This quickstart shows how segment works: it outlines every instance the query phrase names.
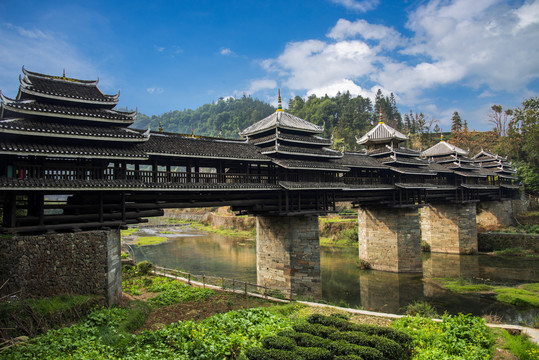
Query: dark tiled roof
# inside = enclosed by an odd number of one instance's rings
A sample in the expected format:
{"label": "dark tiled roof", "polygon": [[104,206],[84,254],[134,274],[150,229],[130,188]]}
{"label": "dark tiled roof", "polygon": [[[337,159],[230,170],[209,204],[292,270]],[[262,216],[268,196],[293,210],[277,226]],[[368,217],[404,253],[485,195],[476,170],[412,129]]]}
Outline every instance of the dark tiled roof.
{"label": "dark tiled roof", "polygon": [[453,171],[458,175],[465,177],[470,177],[485,178],[488,176],[484,174],[479,171],[458,171],[458,169],[457,169]]}
{"label": "dark tiled roof", "polygon": [[424,160],[408,156],[403,156],[393,155],[388,157],[378,158],[377,160],[384,164],[398,163],[402,164],[411,165],[426,165],[429,163],[425,160]]}
{"label": "dark tiled roof", "polygon": [[282,167],[290,169],[299,169],[322,170],[333,171],[346,172],[350,170],[349,168],[339,163],[332,161],[318,161],[314,160],[310,161],[309,160],[287,159],[273,159],[272,161],[276,164]]}
{"label": "dark tiled roof", "polygon": [[132,124],[135,120],[135,112],[131,112],[127,113],[114,110],[99,108],[94,108],[58,105],[50,103],[41,103],[34,100],[16,100],[10,99],[0,94],[2,98],[2,106],[11,111],[22,114],[29,114],[39,116],[62,118],[68,118],[72,119],[96,122],[103,122],[117,124],[123,124],[127,125]]}
{"label": "dark tiled roof", "polygon": [[395,183],[395,186],[400,188],[411,189],[416,189],[421,188],[419,189],[439,190],[452,190],[456,189],[456,186],[448,185],[443,185],[424,183]]}
{"label": "dark tiled roof", "polygon": [[314,156],[318,157],[335,158],[342,158],[342,153],[338,151],[324,148],[312,148],[296,146],[278,145],[280,146],[273,146],[261,148],[261,152],[264,154],[278,153],[285,154],[290,154],[308,156],[312,157]]}
{"label": "dark tiled roof", "polygon": [[377,160],[367,155],[359,153],[355,153],[345,152],[342,158],[337,160],[332,160],[344,166],[360,168],[388,169],[388,167],[379,163]]}
{"label": "dark tiled roof", "polygon": [[249,139],[249,143],[256,145],[269,142],[275,141],[276,138],[282,140],[292,142],[309,144],[318,145],[332,145],[332,140],[319,137],[320,136],[314,136],[290,134],[282,132],[278,132],[280,133],[276,137],[276,134],[272,134],[261,138]]}
{"label": "dark tiled roof", "polygon": [[118,101],[118,95],[104,95],[97,86],[97,81],[87,81],[62,77],[51,76],[28,71],[23,68],[24,77],[21,81],[21,91],[29,93],[37,93],[46,97],[67,98],[71,101],[83,101],[95,103],[101,103],[109,105],[115,105]]}
{"label": "dark tiled roof", "polygon": [[429,168],[434,171],[440,173],[453,173],[453,171],[442,165],[438,163],[433,162],[429,162]]}
{"label": "dark tiled roof", "polygon": [[184,190],[198,191],[202,190],[206,191],[233,190],[279,190],[280,188],[278,184],[256,183],[241,183],[236,183],[150,183],[146,184],[148,189],[169,190]]}
{"label": "dark tiled roof", "polygon": [[498,189],[498,186],[492,185],[474,184],[461,184],[460,186],[464,188],[471,189],[483,190],[487,190]]}
{"label": "dark tiled roof", "polygon": [[393,167],[392,165],[391,170],[393,171],[404,174],[417,175],[436,175],[436,172],[431,170],[427,167]]}
{"label": "dark tiled roof", "polygon": [[19,179],[3,177],[0,177],[0,188],[4,189],[27,188],[40,189],[38,188],[55,189],[89,189],[93,190],[98,188],[113,191],[119,189],[142,189],[147,186],[142,181],[134,180],[57,180],[33,178]]}
{"label": "dark tiled roof", "polygon": [[391,154],[394,153],[402,155],[407,155],[415,157],[419,157],[420,156],[420,152],[416,150],[400,147],[395,147],[393,148],[387,145],[384,147],[368,151],[368,155],[374,156],[375,155]]}
{"label": "dark tiled roof", "polygon": [[146,141],[147,137],[142,133],[124,127],[108,126],[88,126],[51,121],[46,119],[40,121],[36,119],[24,119],[9,119],[0,121],[0,132],[12,133],[23,135],[58,137],[80,138],[110,141],[124,141],[137,142]]}
{"label": "dark tiled roof", "polygon": [[126,144],[120,147],[106,146],[85,146],[71,145],[49,144],[18,142],[8,142],[2,141],[0,144],[0,153],[12,155],[27,155],[70,158],[103,158],[126,159],[146,159],[147,157],[141,147],[141,144]]}
{"label": "dark tiled roof", "polygon": [[288,190],[312,190],[335,189],[343,189],[348,186],[342,183],[322,182],[301,182],[279,181],[279,185]]}
{"label": "dark tiled roof", "polygon": [[240,136],[250,136],[255,134],[264,132],[271,129],[280,128],[298,131],[308,133],[323,133],[323,128],[298,117],[292,115],[284,111],[278,111],[259,121],[240,132]]}
{"label": "dark tiled roof", "polygon": [[150,139],[143,145],[143,149],[150,154],[189,157],[217,158],[262,161],[270,161],[270,158],[262,154],[258,148],[242,141],[195,138],[186,136],[153,132],[150,136]]}

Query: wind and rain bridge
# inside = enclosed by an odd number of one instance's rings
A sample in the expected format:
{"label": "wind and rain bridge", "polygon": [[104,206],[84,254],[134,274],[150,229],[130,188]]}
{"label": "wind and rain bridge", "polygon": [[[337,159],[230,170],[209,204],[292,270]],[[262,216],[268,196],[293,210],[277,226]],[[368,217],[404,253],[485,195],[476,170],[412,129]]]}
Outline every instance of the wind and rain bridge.
{"label": "wind and rain bridge", "polygon": [[506,159],[485,151],[472,157],[465,151],[444,141],[422,152],[401,147],[408,137],[381,121],[357,141],[367,149],[361,152],[347,152],[330,149],[333,140],[322,137],[323,128],[283,111],[280,101],[276,112],[241,131],[239,140],[132,129],[137,112],[115,110],[120,95],[106,95],[98,88],[98,82],[30,72],[23,67],[19,90],[14,99],[1,94],[0,127],[0,199],[2,218],[0,252],[6,265],[2,269],[2,282],[9,280],[5,290],[21,289],[23,294],[48,294],[63,288],[73,292],[104,294],[110,304],[117,302],[121,293],[120,238],[119,229],[128,225],[146,222],[146,218],[163,215],[163,209],[220,206],[230,206],[235,212],[257,216],[257,283],[280,289],[286,294],[321,295],[318,216],[336,212],[336,202],[350,202],[359,209],[359,256],[375,269],[396,272],[421,272],[421,238],[431,245],[432,252],[470,253],[477,252],[476,203],[481,202],[498,204],[518,196],[514,173]]}

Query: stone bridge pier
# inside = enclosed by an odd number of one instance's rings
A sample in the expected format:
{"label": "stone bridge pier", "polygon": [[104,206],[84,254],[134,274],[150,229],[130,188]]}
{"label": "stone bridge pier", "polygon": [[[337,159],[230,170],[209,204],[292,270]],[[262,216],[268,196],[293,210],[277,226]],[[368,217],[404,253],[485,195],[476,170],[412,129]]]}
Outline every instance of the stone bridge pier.
{"label": "stone bridge pier", "polygon": [[257,283],[274,289],[278,289],[286,296],[313,296],[319,299],[322,295],[321,278],[319,230],[318,216],[257,216]]}
{"label": "stone bridge pier", "polygon": [[372,269],[394,272],[405,272],[418,273],[422,272],[420,231],[418,210],[414,208],[398,208],[376,207],[361,207],[358,212],[358,227],[359,259],[368,262]]}
{"label": "stone bridge pier", "polygon": [[466,204],[429,204],[421,209],[421,230],[422,238],[426,243],[430,245],[431,252],[441,253],[466,254],[476,253],[478,249],[476,213],[476,203],[468,203]]}

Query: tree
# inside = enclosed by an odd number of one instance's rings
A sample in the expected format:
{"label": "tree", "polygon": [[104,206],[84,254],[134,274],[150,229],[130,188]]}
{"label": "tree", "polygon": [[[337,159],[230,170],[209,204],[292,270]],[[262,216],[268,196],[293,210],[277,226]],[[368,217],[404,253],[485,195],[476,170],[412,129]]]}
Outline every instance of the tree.
{"label": "tree", "polygon": [[509,109],[503,111],[502,105],[493,105],[489,114],[489,122],[494,125],[494,130],[501,136],[507,136],[507,126],[513,114],[513,110]]}
{"label": "tree", "polygon": [[453,114],[452,119],[451,118],[452,124],[451,131],[455,133],[456,132],[460,132],[462,129],[462,120],[460,116],[456,110]]}

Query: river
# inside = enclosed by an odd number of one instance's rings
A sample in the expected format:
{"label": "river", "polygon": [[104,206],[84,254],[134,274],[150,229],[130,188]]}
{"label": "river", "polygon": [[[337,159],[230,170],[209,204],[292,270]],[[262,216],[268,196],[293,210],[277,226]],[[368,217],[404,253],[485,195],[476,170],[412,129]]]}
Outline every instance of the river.
{"label": "river", "polygon": [[[430,280],[434,277],[445,277],[482,279],[490,283],[513,285],[532,282],[539,282],[539,259],[535,258],[482,255],[423,254],[423,274],[402,274],[379,271],[358,269],[358,248],[337,248],[321,247],[322,292],[324,301],[334,304],[346,304],[350,307],[360,307],[364,309],[389,313],[403,313],[405,306],[415,301],[426,301],[435,307],[440,314],[446,311],[451,314],[464,313],[471,313],[478,316],[497,314],[505,323],[521,324],[532,323],[539,313],[536,309],[520,309],[498,302],[491,295],[475,294],[455,294],[441,288]],[[192,273],[229,278],[256,283],[256,254],[254,242],[235,237],[228,237],[215,234],[199,233],[179,228],[173,230],[175,234],[167,234],[168,241],[156,245],[139,247],[131,246],[137,262],[147,260],[159,266],[178,269]],[[141,230],[141,236],[156,236],[157,229],[150,229]]]}

